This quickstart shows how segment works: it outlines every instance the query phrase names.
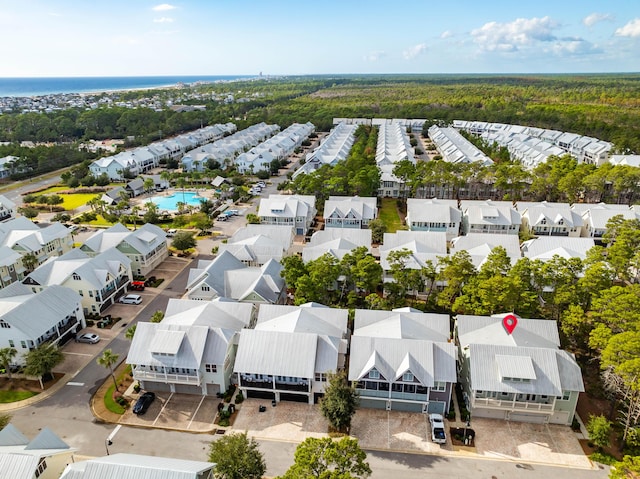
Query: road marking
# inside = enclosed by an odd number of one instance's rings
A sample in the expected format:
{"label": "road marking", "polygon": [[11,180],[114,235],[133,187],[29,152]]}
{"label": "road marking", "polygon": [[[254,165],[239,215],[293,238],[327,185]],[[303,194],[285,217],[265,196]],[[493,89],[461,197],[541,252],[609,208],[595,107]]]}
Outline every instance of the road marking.
{"label": "road marking", "polygon": [[86,383],[76,382],[67,382],[67,385],[72,386],[84,386],[85,384]]}
{"label": "road marking", "polygon": [[167,406],[171,399],[174,393],[172,392],[165,403],[163,405],[161,409],[153,423],[152,426],[155,426],[162,413]]}
{"label": "road marking", "polygon": [[203,395],[187,427],[187,429],[190,429],[193,421],[203,402],[205,398],[205,395]]}
{"label": "road marking", "polygon": [[69,352],[65,352],[65,354],[81,356],[91,357],[94,355],[92,354],[85,353]]}

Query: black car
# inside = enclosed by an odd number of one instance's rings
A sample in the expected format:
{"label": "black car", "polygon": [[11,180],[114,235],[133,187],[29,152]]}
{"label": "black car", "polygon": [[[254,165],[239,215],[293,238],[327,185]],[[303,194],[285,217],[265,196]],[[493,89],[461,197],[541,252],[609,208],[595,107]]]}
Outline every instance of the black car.
{"label": "black car", "polygon": [[133,408],[133,413],[139,415],[144,414],[154,400],[155,398],[155,393],[151,392],[144,392],[138,399],[135,404]]}

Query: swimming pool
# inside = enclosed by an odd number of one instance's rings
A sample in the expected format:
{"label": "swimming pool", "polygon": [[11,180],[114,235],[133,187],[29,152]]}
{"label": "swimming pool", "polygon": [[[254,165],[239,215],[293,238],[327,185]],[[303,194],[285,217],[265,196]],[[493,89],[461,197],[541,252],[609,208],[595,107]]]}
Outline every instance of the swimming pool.
{"label": "swimming pool", "polygon": [[177,192],[167,196],[156,196],[152,197],[148,200],[158,205],[159,210],[176,211],[178,210],[177,203],[183,202],[191,206],[200,206],[200,202],[205,198],[194,192]]}

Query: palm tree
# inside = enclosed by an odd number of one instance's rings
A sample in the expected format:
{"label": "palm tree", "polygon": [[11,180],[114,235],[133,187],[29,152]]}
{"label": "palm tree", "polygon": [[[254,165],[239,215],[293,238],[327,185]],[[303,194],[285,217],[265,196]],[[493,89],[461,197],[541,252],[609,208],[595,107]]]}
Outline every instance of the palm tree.
{"label": "palm tree", "polygon": [[146,193],[148,194],[152,191],[155,186],[155,182],[154,182],[153,178],[148,177],[144,179],[143,184]]}
{"label": "palm tree", "polygon": [[102,366],[109,369],[113,380],[116,391],[119,391],[118,385],[114,374],[113,367],[117,362],[119,358],[118,354],[113,353],[111,349],[106,349],[101,356],[97,359],[97,363]]}
{"label": "palm tree", "polygon": [[50,376],[52,369],[63,361],[64,361],[64,355],[57,346],[51,343],[44,343],[28,352],[25,357],[25,374],[29,376],[34,376],[38,377],[42,389],[44,389],[43,381],[42,380],[44,376]]}
{"label": "palm tree", "polygon": [[22,262],[23,266],[28,272],[32,272],[38,264],[38,259],[35,255],[31,253],[28,253],[23,256],[22,257]]}
{"label": "palm tree", "polygon": [[10,380],[12,379],[10,367],[11,363],[13,359],[17,354],[17,349],[9,347],[5,347],[0,349],[0,363],[6,371]]}
{"label": "palm tree", "polygon": [[176,182],[176,186],[177,186],[182,189],[183,203],[186,203],[185,198],[185,190],[186,182],[184,177],[179,177]]}
{"label": "palm tree", "polygon": [[125,338],[129,340],[133,340],[137,326],[137,325],[134,324],[127,329],[125,333]]}

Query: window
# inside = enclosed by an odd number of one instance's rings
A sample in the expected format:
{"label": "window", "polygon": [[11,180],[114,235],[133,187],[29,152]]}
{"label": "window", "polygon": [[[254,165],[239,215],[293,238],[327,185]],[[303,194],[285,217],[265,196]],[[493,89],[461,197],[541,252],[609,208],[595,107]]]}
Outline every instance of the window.
{"label": "window", "polygon": [[73,273],[72,278],[74,279],[72,280],[80,281],[81,279],[81,278],[77,273]]}
{"label": "window", "polygon": [[405,372],[404,374],[403,372],[402,380],[405,382],[413,382],[414,380],[414,375],[410,372]]}
{"label": "window", "polygon": [[201,290],[206,292],[210,291],[210,287],[207,285],[202,285]]}
{"label": "window", "polygon": [[369,373],[369,375],[368,375],[370,379],[379,379],[380,377],[380,375],[378,371],[374,369],[372,369]]}
{"label": "window", "polygon": [[570,399],[571,393],[570,391],[563,391],[562,401],[568,401]]}
{"label": "window", "polygon": [[444,382],[435,382],[433,387],[432,390],[432,391],[437,392],[445,392],[446,390],[446,383]]}
{"label": "window", "polygon": [[28,348],[27,347],[26,341],[21,341],[21,347],[24,349]]}
{"label": "window", "polygon": [[43,458],[41,458],[35,472],[35,477],[38,478],[47,468],[46,460]]}
{"label": "window", "polygon": [[15,344],[13,340],[9,340],[9,346],[13,348],[15,347]]}
{"label": "window", "polygon": [[211,373],[217,373],[217,365],[211,364],[206,364],[205,367],[206,372]]}
{"label": "window", "polygon": [[0,319],[0,328],[10,328],[10,325],[6,322],[4,320]]}
{"label": "window", "polygon": [[322,373],[315,373],[315,381],[318,382],[326,382],[327,380],[326,374]]}

